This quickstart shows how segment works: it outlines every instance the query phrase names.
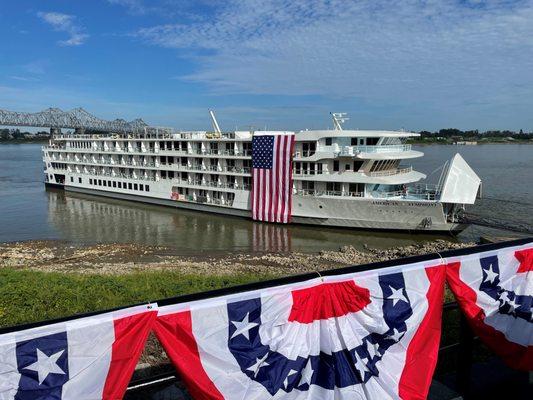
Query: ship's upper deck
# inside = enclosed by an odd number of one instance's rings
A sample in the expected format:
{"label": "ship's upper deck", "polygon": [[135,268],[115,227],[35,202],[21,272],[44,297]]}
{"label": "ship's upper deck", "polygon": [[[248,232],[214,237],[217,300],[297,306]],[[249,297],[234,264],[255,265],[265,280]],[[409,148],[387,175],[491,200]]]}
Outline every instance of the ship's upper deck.
{"label": "ship's upper deck", "polygon": [[321,139],[332,138],[362,138],[366,137],[377,138],[407,138],[420,136],[420,134],[411,132],[399,131],[371,130],[305,130],[297,133],[296,136],[296,141],[317,141]]}

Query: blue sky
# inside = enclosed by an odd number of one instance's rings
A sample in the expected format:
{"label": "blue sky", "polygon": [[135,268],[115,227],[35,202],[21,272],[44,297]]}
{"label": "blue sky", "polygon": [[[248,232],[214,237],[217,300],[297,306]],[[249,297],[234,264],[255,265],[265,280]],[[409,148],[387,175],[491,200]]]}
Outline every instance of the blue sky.
{"label": "blue sky", "polygon": [[207,109],[214,108],[223,129],[255,127],[274,129],[324,128],[330,125],[329,111],[349,112],[351,119],[347,125],[353,128],[431,130],[447,127],[466,129],[522,129],[533,132],[533,1],[456,1],[242,0],[91,0],[0,1],[0,108],[21,111],[35,111],[52,106],[67,109],[81,106],[100,117],[131,119],[141,117],[151,124],[186,129],[209,129]]}

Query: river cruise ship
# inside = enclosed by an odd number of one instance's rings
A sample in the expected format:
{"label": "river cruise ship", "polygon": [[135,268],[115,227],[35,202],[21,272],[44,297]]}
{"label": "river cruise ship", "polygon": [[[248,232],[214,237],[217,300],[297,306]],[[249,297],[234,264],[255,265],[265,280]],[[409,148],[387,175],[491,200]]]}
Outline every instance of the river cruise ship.
{"label": "river cruise ship", "polygon": [[[408,165],[409,160],[423,156],[422,152],[414,150],[406,141],[419,134],[402,131],[356,130],[343,129],[345,114],[333,113],[333,130],[305,130],[296,133],[292,166],[292,223],[352,228],[418,231],[458,232],[465,228],[463,213],[465,205],[474,203],[481,184],[479,177],[458,154],[443,167],[438,184],[432,185],[421,183],[427,176]],[[176,131],[166,128],[143,128],[140,132],[126,134],[74,132],[70,134],[54,133],[42,151],[46,185],[59,186],[70,191],[195,210],[251,218],[252,158],[253,131],[222,132],[212,112],[213,131]]]}

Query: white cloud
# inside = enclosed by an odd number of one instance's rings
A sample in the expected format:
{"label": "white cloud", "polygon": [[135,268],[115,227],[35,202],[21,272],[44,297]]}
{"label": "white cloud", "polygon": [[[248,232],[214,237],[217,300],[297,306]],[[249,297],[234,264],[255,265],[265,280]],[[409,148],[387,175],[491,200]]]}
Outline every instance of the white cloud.
{"label": "white cloud", "polygon": [[196,22],[159,25],[141,29],[134,35],[149,44],[175,49],[196,63],[197,71],[181,79],[207,84],[216,93],[231,93],[285,95],[320,95],[332,98],[353,97],[372,104],[393,104],[399,108],[423,103],[423,107],[438,112],[444,107],[455,109],[466,107],[486,108],[518,101],[517,95],[533,105],[533,1],[429,1],[407,0],[397,1],[293,0],[289,2],[282,0],[236,0],[216,5],[212,15]]}
{"label": "white cloud", "polygon": [[114,5],[118,5],[127,8],[128,12],[134,15],[142,15],[147,13],[150,8],[146,7],[142,0],[107,0],[110,4]]}
{"label": "white cloud", "polygon": [[42,20],[52,26],[55,31],[66,32],[70,38],[57,42],[61,45],[66,46],[78,46],[84,43],[89,36],[85,31],[84,27],[76,23],[76,19],[74,16],[55,12],[39,12],[38,15]]}

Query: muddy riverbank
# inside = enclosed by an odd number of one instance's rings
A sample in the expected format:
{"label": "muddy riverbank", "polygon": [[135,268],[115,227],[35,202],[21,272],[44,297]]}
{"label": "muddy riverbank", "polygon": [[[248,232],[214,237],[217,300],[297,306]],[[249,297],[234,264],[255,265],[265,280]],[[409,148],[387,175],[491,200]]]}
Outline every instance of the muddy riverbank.
{"label": "muddy riverbank", "polygon": [[386,249],[374,249],[367,246],[362,250],[358,250],[351,246],[344,246],[335,251],[322,251],[315,253],[228,253],[213,255],[180,256],[175,254],[170,248],[135,244],[105,244],[81,246],[74,246],[68,243],[59,241],[34,241],[0,244],[0,266],[51,272],[113,275],[152,270],[177,270],[184,273],[207,275],[223,275],[239,273],[266,273],[280,275],[290,275],[305,272],[336,268],[349,265],[356,265],[421,254],[432,253],[471,246],[474,243],[455,243],[442,240],[438,240],[433,242]]}

